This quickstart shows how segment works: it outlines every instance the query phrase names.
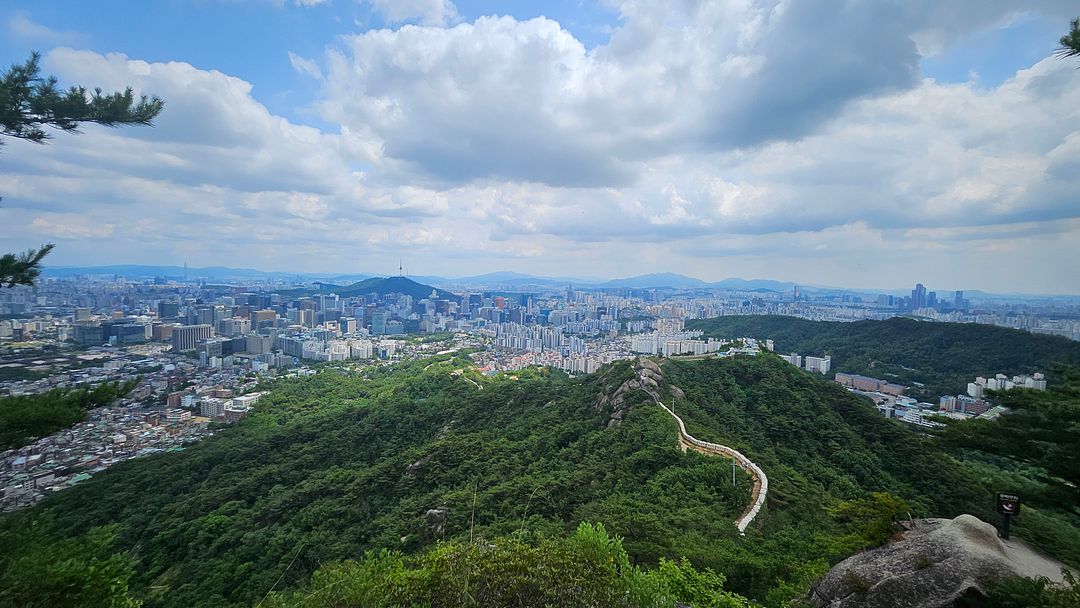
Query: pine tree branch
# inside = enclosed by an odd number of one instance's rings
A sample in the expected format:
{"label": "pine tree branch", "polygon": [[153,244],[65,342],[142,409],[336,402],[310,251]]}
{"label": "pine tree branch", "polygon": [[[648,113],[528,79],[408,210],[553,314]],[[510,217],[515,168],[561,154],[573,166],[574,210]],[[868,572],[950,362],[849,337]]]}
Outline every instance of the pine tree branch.
{"label": "pine tree branch", "polygon": [[0,257],[0,287],[13,287],[17,285],[33,285],[41,272],[40,262],[56,245],[49,243],[36,250],[31,249],[21,254],[8,253]]}

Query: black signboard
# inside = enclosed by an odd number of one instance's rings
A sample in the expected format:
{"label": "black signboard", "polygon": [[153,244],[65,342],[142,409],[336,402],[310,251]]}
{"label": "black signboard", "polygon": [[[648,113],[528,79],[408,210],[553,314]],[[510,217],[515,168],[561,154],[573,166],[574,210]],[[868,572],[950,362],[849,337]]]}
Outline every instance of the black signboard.
{"label": "black signboard", "polygon": [[1020,498],[1018,495],[1007,493],[998,493],[997,498],[997,510],[1000,514],[1014,517],[1018,516],[1021,504]]}

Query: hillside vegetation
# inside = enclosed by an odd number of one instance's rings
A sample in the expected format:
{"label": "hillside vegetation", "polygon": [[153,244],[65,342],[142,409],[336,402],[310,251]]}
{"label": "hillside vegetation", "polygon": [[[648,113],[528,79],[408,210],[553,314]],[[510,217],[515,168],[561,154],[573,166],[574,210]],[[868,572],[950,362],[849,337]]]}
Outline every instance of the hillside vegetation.
{"label": "hillside vegetation", "polygon": [[[389,580],[402,605],[467,606],[475,589],[532,598],[522,605],[570,605],[527,590],[543,584],[543,572],[589,571],[605,562],[583,548],[602,538],[612,561],[625,551],[625,566],[610,562],[590,592],[605,593],[646,582],[657,607],[679,599],[700,606],[739,605],[741,595],[775,606],[800,595],[829,565],[861,548],[883,542],[893,516],[952,516],[965,511],[989,517],[992,487],[924,438],[886,419],[838,386],[768,356],[664,363],[661,392],[683,390],[677,408],[696,437],[737,447],[768,471],[771,487],[765,512],[741,538],[733,525],[749,498],[749,478],[739,473],[733,488],[729,461],[677,449],[674,420],[637,391],[626,392],[622,422],[615,425],[607,396],[635,374],[628,361],[608,366],[601,373],[574,380],[538,369],[490,378],[478,375],[464,359],[441,357],[347,377],[334,370],[278,383],[248,419],[183,452],[127,461],[31,508],[0,518],[0,605],[55,605],[63,590],[111,589],[123,602],[133,598],[148,606],[251,606],[266,597],[276,605],[361,606]],[[1043,526],[1067,541],[1077,533],[1056,519],[1021,518],[1016,533],[1025,535],[1025,525]],[[431,526],[426,513],[446,509],[445,530]],[[97,579],[110,572],[111,587]]]}
{"label": "hillside vegetation", "polygon": [[347,285],[336,285],[324,284],[318,289],[305,288],[280,291],[281,295],[289,297],[297,297],[322,293],[333,293],[343,297],[353,297],[365,295],[374,295],[381,296],[397,293],[408,295],[417,301],[430,297],[433,292],[440,298],[457,300],[461,297],[450,292],[427,285],[402,276],[373,277]]}
{"label": "hillside vegetation", "polygon": [[818,356],[831,354],[833,371],[864,374],[905,384],[922,383],[926,388],[913,390],[915,396],[936,399],[939,395],[963,393],[976,376],[1041,372],[1050,373],[1053,363],[1080,364],[1080,343],[1065,338],[979,324],[925,322],[904,318],[894,318],[882,321],[834,322],[806,320],[794,317],[756,315],[752,316],[728,316],[687,322],[687,328],[704,331],[707,336],[721,338],[755,337],[773,339],[776,352]]}
{"label": "hillside vegetation", "polygon": [[88,410],[107,405],[129,393],[135,388],[140,380],[134,379],[123,383],[103,383],[94,388],[68,389],[58,389],[36,394],[0,397],[0,451],[19,447],[64,428],[69,427],[85,419]]}

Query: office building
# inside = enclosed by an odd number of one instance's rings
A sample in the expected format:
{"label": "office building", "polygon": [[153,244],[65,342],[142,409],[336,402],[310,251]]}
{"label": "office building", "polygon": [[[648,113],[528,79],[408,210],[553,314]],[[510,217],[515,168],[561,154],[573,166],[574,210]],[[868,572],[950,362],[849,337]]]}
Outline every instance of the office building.
{"label": "office building", "polygon": [[371,314],[371,333],[374,335],[385,335],[387,332],[386,326],[387,320],[387,313],[384,311],[377,311]]}
{"label": "office building", "polygon": [[915,310],[927,307],[927,291],[924,285],[919,282],[911,292],[910,308]]}
{"label": "office building", "polygon": [[212,326],[208,324],[198,324],[174,327],[172,334],[172,343],[174,352],[179,352],[194,351],[199,341],[208,340],[212,335]]}
{"label": "office building", "polygon": [[269,309],[251,311],[250,316],[251,330],[257,330],[266,327],[274,327],[277,317],[276,311]]}
{"label": "office building", "polygon": [[223,336],[243,336],[251,331],[251,320],[243,318],[232,318],[228,319],[221,319],[216,322],[216,333]]}
{"label": "office building", "polygon": [[175,318],[179,316],[180,312],[180,304],[177,302],[167,302],[163,301],[157,303],[157,313],[159,318]]}

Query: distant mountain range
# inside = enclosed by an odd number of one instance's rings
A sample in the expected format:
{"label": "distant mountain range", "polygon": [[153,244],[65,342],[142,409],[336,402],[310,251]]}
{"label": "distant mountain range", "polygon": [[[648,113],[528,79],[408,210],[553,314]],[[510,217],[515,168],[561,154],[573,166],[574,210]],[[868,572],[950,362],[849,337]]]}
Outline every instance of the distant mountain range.
{"label": "distant mountain range", "polygon": [[85,267],[63,266],[48,266],[43,269],[42,275],[46,277],[103,276],[113,275],[129,278],[151,278],[160,277],[217,280],[242,279],[287,280],[319,278],[344,282],[361,280],[375,276],[369,273],[328,273],[265,271],[243,268],[234,268],[218,266],[191,268],[172,265],[139,265],[129,264]]}
{"label": "distant mountain range", "polygon": [[[568,286],[595,289],[710,289],[753,292],[791,292],[796,285],[807,294],[878,294],[907,295],[911,288],[876,289],[842,288],[774,280],[729,278],[714,283],[676,273],[654,273],[610,280],[594,277],[546,277],[510,271],[501,271],[464,277],[447,277],[428,275],[411,275],[411,282],[426,289],[425,298],[433,286],[442,290],[493,289],[564,288]],[[227,282],[247,279],[274,280],[299,283],[313,280],[336,289],[352,289],[366,280],[381,278],[370,273],[332,273],[267,271],[219,266],[186,268],[182,266],[125,265],[87,267],[57,266],[46,267],[42,274],[46,277],[107,276],[114,275],[129,278],[149,278],[160,277]],[[1075,299],[1079,296],[1013,293],[995,294],[977,290],[964,290],[966,297],[1007,299],[1027,297],[1047,297]],[[939,297],[951,298],[953,290],[938,290]],[[388,276],[385,280],[405,278]]]}
{"label": "distant mountain range", "polygon": [[[537,286],[557,287],[574,286],[605,289],[645,289],[649,288],[704,289],[710,288],[748,290],[767,289],[777,291],[790,290],[795,284],[769,280],[747,280],[732,278],[713,283],[675,273],[657,273],[610,280],[593,277],[544,277],[509,271],[502,271],[465,277],[447,277],[427,275],[415,275],[411,277],[416,283],[447,287],[514,287]],[[244,268],[163,266],[143,265],[111,265],[90,267],[53,266],[44,269],[43,275],[47,277],[102,276],[114,275],[129,278],[144,278],[163,277],[213,280],[246,279],[307,280],[316,279],[321,283],[340,287],[349,286],[354,282],[378,277],[369,273],[336,274],[332,273],[266,271]]]}
{"label": "distant mountain range", "polygon": [[595,285],[604,282],[604,279],[593,277],[543,277],[508,271],[504,271],[464,277],[452,278],[433,276],[426,276],[414,277],[420,280],[440,285],[452,286],[524,287],[531,286],[552,287],[564,287],[568,285]]}
{"label": "distant mountain range", "polygon": [[747,280],[739,278],[731,278],[716,282],[709,283],[699,279],[675,273],[655,273],[604,282],[596,286],[600,288],[661,288],[665,287],[680,289],[715,289],[757,291],[763,290],[780,292],[789,291],[795,287],[796,283],[759,279]]}
{"label": "distant mountain range", "polygon": [[596,286],[602,288],[654,288],[659,287],[682,288],[704,288],[710,285],[702,280],[674,273],[654,273],[625,278],[612,280],[602,283]]}

